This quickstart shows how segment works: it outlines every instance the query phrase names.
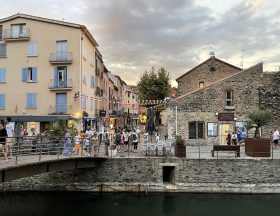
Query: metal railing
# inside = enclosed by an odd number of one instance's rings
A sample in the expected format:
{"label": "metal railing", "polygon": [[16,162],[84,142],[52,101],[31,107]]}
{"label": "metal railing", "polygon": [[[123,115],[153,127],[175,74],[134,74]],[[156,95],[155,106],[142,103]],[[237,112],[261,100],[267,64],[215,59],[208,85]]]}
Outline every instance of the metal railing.
{"label": "metal railing", "polygon": [[49,62],[54,63],[58,63],[56,62],[63,63],[72,63],[73,59],[73,57],[72,52],[58,52],[54,53],[50,53],[49,60]]}
{"label": "metal railing", "polygon": [[48,114],[51,115],[70,115],[72,112],[72,105],[51,105],[50,107],[49,105]]}
{"label": "metal railing", "polygon": [[[6,147],[0,147],[0,158],[4,159],[3,151],[9,154],[8,145],[11,145],[12,158],[7,161],[2,161],[0,167],[4,167],[6,162],[10,164],[16,164],[14,165],[33,163],[37,161],[55,160],[60,158],[75,157],[125,157],[129,158],[138,157],[171,157],[176,156],[174,145],[172,140],[159,141],[158,143],[152,142],[144,143],[140,143],[136,148],[131,141],[128,145],[122,144],[116,145],[112,133],[98,133],[96,140],[92,138],[82,138],[78,137],[72,138],[59,137],[41,136],[24,136],[8,138],[6,142]],[[197,145],[199,146],[186,146],[186,159],[229,159],[233,160],[248,159],[256,159],[245,154],[245,147],[241,145],[240,153],[240,157],[235,157],[234,152],[227,152],[222,151],[213,157],[212,152],[214,146]],[[280,159],[280,148],[275,148],[271,147],[270,157],[263,157],[266,159]]]}
{"label": "metal railing", "polygon": [[51,79],[50,78],[49,89],[71,89],[73,88],[72,79],[70,79],[63,81]]}
{"label": "metal railing", "polygon": [[30,29],[28,28],[22,28],[21,30],[17,29],[5,29],[4,31],[4,35],[3,39],[6,40],[15,40],[30,39]]}

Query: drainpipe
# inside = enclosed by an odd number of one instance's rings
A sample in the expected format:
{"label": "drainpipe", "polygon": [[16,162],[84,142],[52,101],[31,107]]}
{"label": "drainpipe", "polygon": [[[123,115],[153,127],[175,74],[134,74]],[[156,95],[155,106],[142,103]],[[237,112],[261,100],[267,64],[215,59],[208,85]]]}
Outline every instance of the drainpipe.
{"label": "drainpipe", "polygon": [[178,108],[176,104],[175,109],[175,135],[177,136],[178,127],[177,118],[178,120],[177,116]]}

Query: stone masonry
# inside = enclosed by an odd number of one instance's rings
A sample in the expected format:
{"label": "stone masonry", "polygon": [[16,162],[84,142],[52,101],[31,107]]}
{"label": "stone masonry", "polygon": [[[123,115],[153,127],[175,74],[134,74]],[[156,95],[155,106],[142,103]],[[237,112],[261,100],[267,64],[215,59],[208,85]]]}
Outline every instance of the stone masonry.
{"label": "stone masonry", "polygon": [[[224,193],[228,192],[247,193],[280,193],[280,160],[264,159],[191,159],[165,158],[126,158],[122,159],[119,158],[115,159],[101,159],[97,168],[91,168],[79,169],[61,172],[56,172],[38,175],[0,184],[0,191],[99,191],[129,191],[136,189],[135,191],[164,192],[219,192]],[[163,166],[170,166],[174,168],[174,181],[172,185],[163,181]]]}
{"label": "stone masonry", "polygon": [[234,74],[240,71],[241,71],[241,69],[235,66],[229,64],[218,59],[214,57],[211,57],[205,61],[181,76],[175,80],[178,82],[178,89],[177,96],[179,96],[190,92],[198,89],[199,87],[199,82],[204,82],[205,87],[206,86],[216,81],[224,78]]}

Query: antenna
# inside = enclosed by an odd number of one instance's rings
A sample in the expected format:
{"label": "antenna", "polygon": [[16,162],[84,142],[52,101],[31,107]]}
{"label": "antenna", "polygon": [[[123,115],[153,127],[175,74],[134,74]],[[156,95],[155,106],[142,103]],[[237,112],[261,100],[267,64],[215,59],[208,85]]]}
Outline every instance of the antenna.
{"label": "antenna", "polygon": [[244,53],[245,49],[242,49],[241,52],[242,52],[241,59],[241,69],[243,69],[243,63]]}

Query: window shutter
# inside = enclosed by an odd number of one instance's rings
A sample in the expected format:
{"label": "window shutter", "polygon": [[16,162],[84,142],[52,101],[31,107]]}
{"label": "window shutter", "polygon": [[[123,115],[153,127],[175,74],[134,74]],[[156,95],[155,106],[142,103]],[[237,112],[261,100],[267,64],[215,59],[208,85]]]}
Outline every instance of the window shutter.
{"label": "window shutter", "polygon": [[0,84],[2,82],[6,82],[6,69],[4,68],[0,68]]}
{"label": "window shutter", "polygon": [[58,69],[56,65],[54,68],[54,79],[53,83],[54,87],[57,87],[58,85]]}
{"label": "window shutter", "polygon": [[22,68],[22,81],[25,81],[23,82],[27,81],[28,75],[28,68]]}
{"label": "window shutter", "polygon": [[36,108],[37,104],[37,94],[35,93],[27,93],[27,108]]}
{"label": "window shutter", "polygon": [[93,89],[95,84],[94,81],[94,75],[92,73],[91,78],[91,86]]}
{"label": "window shutter", "polygon": [[5,94],[0,94],[0,109],[5,109]]}
{"label": "window shutter", "polygon": [[27,99],[26,103],[27,101],[26,106],[28,108],[30,108],[32,103],[31,93],[27,93]]}
{"label": "window shutter", "polygon": [[37,67],[32,67],[32,78],[33,80],[31,81],[37,81]]}

